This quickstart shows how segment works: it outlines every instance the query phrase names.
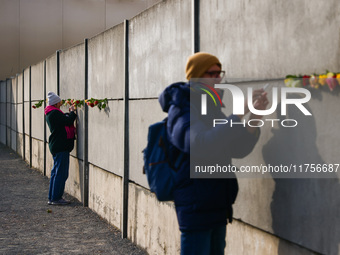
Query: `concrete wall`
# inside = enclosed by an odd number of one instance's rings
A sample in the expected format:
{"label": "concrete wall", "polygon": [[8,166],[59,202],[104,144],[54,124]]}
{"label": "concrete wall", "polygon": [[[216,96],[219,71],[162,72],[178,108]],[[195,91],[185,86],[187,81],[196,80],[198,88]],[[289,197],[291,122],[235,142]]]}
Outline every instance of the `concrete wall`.
{"label": "concrete wall", "polygon": [[123,171],[124,143],[123,139],[124,127],[124,101],[123,103],[125,78],[124,73],[124,26],[121,24],[89,40],[88,44],[89,50],[89,74],[88,97],[100,99],[106,98],[109,100],[107,109],[100,111],[97,107],[89,112],[89,162],[93,165],[101,168],[120,176],[123,176]]}
{"label": "concrete wall", "polygon": [[6,99],[7,96],[6,91],[6,81],[1,81],[0,84],[0,114],[1,112],[0,119],[0,128],[1,132],[0,135],[0,139],[1,143],[6,144],[6,133],[7,133],[6,129],[7,119],[6,114],[7,116]]}
{"label": "concrete wall", "polygon": [[[146,179],[142,172],[143,164],[142,151],[146,145],[147,129],[150,124],[167,116],[160,109],[157,97],[168,84],[185,79],[184,66],[193,49],[192,0],[168,0],[160,3],[130,20],[127,27],[123,24],[119,24],[89,39],[87,52],[84,42],[61,51],[26,69],[15,77],[0,82],[0,141],[13,149],[35,168],[49,176],[53,162],[48,147],[44,149],[44,143],[50,133],[44,137],[44,121],[43,108],[33,110],[30,105],[45,97],[48,91],[60,92],[61,98],[84,99],[86,91],[89,98],[108,99],[108,109],[88,108],[87,118],[84,107],[78,108],[77,129],[77,138],[70,162],[70,174],[66,186],[66,192],[85,202],[84,167],[89,165],[88,206],[111,224],[123,230],[124,220],[127,220],[127,237],[146,249],[151,254],[180,254],[180,235],[173,202],[161,203],[150,193]],[[238,78],[247,82],[239,83],[239,87],[244,90],[247,86],[262,87],[264,78],[273,87],[284,87],[283,78],[286,74],[321,73],[326,69],[340,71],[339,26],[340,8],[335,0],[322,3],[315,1],[272,1],[262,0],[257,2],[212,0],[200,2],[199,26],[201,51],[210,52],[220,57],[228,79]],[[239,178],[240,191],[235,206],[235,221],[228,227],[226,254],[340,254],[339,245],[340,241],[339,216],[340,200],[338,196],[340,171],[325,179],[281,179],[269,174],[259,178]],[[262,135],[253,152],[244,159],[232,161],[236,165],[327,163],[331,164],[338,163],[340,138],[338,131],[340,127],[339,102],[339,87],[332,93],[325,88],[311,91],[312,97],[306,108],[313,113],[311,117],[304,117],[297,109],[289,108],[287,118],[296,118],[300,125],[294,129],[285,129],[276,124],[261,128]],[[123,188],[123,178],[125,171],[129,171],[128,195]],[[232,98],[226,93],[224,99],[226,112],[230,113]],[[128,196],[127,219],[124,218],[123,197]],[[128,133],[129,145],[124,147],[124,133]],[[276,111],[268,118],[283,118]],[[85,135],[87,121],[88,147],[85,148]],[[130,124],[125,127],[124,120],[127,115]],[[125,89],[128,89],[129,98],[126,98]],[[129,58],[125,60],[126,47]],[[83,156],[88,149],[88,158]],[[127,165],[124,159],[129,158]]]}

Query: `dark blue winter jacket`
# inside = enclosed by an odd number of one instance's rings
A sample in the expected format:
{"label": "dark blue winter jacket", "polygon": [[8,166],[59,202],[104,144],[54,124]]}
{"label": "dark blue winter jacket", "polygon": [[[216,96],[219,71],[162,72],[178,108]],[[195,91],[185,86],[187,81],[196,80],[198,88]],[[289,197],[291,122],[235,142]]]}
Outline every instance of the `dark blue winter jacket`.
{"label": "dark blue winter jacket", "polygon": [[[249,154],[252,150],[258,139],[259,132],[255,135],[248,132],[242,125],[238,125],[231,127],[228,125],[219,125],[211,129],[211,122],[213,118],[228,119],[236,122],[240,122],[239,117],[234,115],[227,117],[223,114],[220,107],[209,107],[209,115],[202,117],[199,110],[190,100],[190,91],[189,84],[185,83],[175,83],[166,88],[160,96],[159,101],[164,112],[168,112],[168,132],[171,142],[187,156],[181,165],[176,178],[176,188],[174,194],[174,199],[179,225],[181,231],[204,230],[217,226],[226,225],[228,218],[230,222],[232,218],[232,205],[235,201],[238,191],[238,185],[235,176],[227,176],[230,178],[210,179],[190,179],[190,161],[189,152],[195,148],[201,148],[199,152],[191,151],[190,156],[201,155],[208,155],[204,160],[219,160],[223,157],[223,162],[218,162],[214,161],[209,163],[216,164],[227,165],[231,164],[231,158],[241,158]],[[222,144],[223,150],[215,150],[217,143]]]}

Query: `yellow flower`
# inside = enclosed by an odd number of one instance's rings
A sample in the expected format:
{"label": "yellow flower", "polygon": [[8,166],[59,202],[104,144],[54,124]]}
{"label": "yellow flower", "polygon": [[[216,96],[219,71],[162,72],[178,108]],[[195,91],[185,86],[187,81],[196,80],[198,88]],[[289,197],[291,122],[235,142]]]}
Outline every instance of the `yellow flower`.
{"label": "yellow flower", "polygon": [[293,79],[292,78],[288,78],[284,80],[284,82],[287,87],[291,87],[291,83]]}
{"label": "yellow flower", "polygon": [[338,73],[337,75],[336,73],[336,78],[339,84],[340,84],[340,73]]}
{"label": "yellow flower", "polygon": [[319,75],[319,84],[323,86],[327,83],[326,82],[327,74],[321,74],[323,75]]}

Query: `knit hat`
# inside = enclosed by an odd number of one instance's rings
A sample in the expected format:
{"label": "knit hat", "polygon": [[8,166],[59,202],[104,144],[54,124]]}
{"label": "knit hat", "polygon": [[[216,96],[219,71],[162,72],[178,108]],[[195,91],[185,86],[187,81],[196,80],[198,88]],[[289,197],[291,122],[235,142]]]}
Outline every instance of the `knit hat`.
{"label": "knit hat", "polygon": [[54,105],[60,102],[61,100],[61,98],[53,92],[48,92],[48,105]]}
{"label": "knit hat", "polygon": [[192,78],[201,78],[204,73],[212,66],[215,64],[219,65],[221,68],[222,66],[220,62],[216,56],[206,53],[202,52],[198,52],[188,58],[187,64],[186,67],[186,77],[188,81]]}

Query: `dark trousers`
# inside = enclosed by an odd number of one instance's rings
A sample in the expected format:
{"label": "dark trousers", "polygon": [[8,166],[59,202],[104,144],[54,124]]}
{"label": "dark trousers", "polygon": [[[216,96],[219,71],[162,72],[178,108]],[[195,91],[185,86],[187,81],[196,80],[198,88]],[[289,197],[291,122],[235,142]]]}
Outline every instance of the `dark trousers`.
{"label": "dark trousers", "polygon": [[226,225],[217,227],[208,230],[202,231],[182,231],[181,236],[181,255],[223,255],[226,244],[225,237],[226,239]]}
{"label": "dark trousers", "polygon": [[69,172],[69,154],[71,154],[67,151],[63,151],[65,152],[60,152],[56,154],[53,156],[54,162],[54,164],[51,173],[50,185],[49,189],[49,193],[48,197],[49,201],[57,201],[62,198],[64,192],[66,180],[67,180]]}

